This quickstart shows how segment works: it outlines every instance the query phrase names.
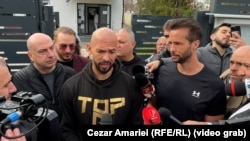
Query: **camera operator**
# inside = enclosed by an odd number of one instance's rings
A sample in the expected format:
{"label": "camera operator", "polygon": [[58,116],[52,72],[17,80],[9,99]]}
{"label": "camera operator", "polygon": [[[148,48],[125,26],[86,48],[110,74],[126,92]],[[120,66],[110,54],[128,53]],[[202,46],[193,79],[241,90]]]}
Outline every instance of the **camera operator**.
{"label": "camera operator", "polygon": [[[5,61],[6,60],[0,59],[0,83],[0,96],[4,96],[8,101],[12,95],[12,93],[16,92],[16,88],[12,81],[11,80],[11,75]],[[13,129],[15,130],[7,129],[5,135],[9,137],[14,137],[20,135],[20,130],[17,128]],[[3,137],[2,136],[0,141],[26,141],[25,135],[21,137],[16,139],[7,139]]]}

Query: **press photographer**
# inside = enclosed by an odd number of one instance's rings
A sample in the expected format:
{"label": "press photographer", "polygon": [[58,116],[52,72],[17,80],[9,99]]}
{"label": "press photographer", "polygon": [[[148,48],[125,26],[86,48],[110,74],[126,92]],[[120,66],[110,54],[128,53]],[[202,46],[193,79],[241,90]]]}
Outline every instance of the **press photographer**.
{"label": "press photographer", "polygon": [[[25,97],[18,97],[20,93],[17,95],[14,94],[17,90],[11,79],[12,77],[4,59],[0,57],[0,96],[3,96],[0,99],[0,104],[4,109],[0,109],[1,112],[0,117],[0,121],[4,122],[7,121],[12,120],[12,114],[8,116],[7,115],[16,110],[22,110],[16,113],[12,113],[17,117],[16,121],[11,121],[11,123],[5,124],[1,124],[1,141],[26,141],[25,136],[29,129],[35,128],[31,133],[35,138],[37,134],[37,141],[54,141],[58,140],[59,135],[58,130],[53,129],[59,122],[57,113],[52,110],[48,110],[46,115],[44,108],[38,108],[43,106],[44,102],[44,97],[39,94],[33,98],[28,92]],[[38,119],[33,121],[37,123],[31,123],[32,119]],[[9,106],[15,109],[11,109],[6,109]],[[33,110],[35,111],[30,113],[26,111],[30,111]],[[5,130],[10,127],[12,129]],[[31,97],[27,97],[28,94]],[[17,104],[19,106],[13,106]],[[7,117],[6,121],[4,119]],[[37,112],[35,112],[36,110],[37,108]],[[28,141],[30,140],[27,138]]]}
{"label": "press photographer", "polygon": [[[0,113],[1,111],[0,118],[0,135],[6,137],[4,138],[12,139],[25,135],[28,141],[37,141],[38,126],[45,120],[48,114],[48,110],[46,106],[46,102],[44,96],[41,94],[35,94],[28,92],[18,92],[18,93],[12,96],[11,99],[6,101],[4,97],[0,97]],[[18,128],[20,129],[22,133],[20,136],[14,137],[9,137],[4,135],[3,133],[8,129],[15,129],[13,128]],[[43,110],[40,112],[37,111]],[[39,110],[39,108],[43,108],[41,109]]]}
{"label": "press photographer", "polygon": [[[0,95],[5,97],[6,99],[10,99],[11,95],[16,91],[16,87],[15,86],[12,82],[11,79],[11,75],[9,71],[9,69],[6,64],[5,59],[2,57],[0,57],[0,72],[1,70],[0,77]],[[20,135],[21,135],[20,130],[17,128],[13,130],[9,129],[6,131],[5,135],[10,137],[14,137]],[[1,140],[2,141],[26,141],[26,138],[23,136],[19,138],[15,139],[10,139],[4,138],[2,135]]]}

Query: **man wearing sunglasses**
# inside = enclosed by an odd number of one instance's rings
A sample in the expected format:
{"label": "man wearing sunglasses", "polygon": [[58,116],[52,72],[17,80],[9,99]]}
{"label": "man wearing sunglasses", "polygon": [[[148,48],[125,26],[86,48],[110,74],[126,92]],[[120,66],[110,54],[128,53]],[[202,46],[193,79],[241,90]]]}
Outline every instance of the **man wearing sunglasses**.
{"label": "man wearing sunglasses", "polygon": [[75,53],[76,47],[76,33],[71,28],[67,27],[60,27],[54,31],[54,46],[56,50],[57,54],[57,58],[58,62],[64,65],[68,66],[72,68],[77,72],[81,71],[89,61],[89,59]]}

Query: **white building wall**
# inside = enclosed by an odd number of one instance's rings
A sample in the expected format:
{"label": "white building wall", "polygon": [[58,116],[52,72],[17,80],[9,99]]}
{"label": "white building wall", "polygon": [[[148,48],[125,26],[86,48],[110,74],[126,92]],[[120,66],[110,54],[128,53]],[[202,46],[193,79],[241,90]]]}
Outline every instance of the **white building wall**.
{"label": "white building wall", "polygon": [[50,0],[50,5],[52,5],[55,12],[59,12],[60,26],[67,26],[73,29],[77,32],[77,3],[102,4],[107,4],[111,5],[111,29],[116,30],[120,29],[122,27],[123,11],[123,0],[71,0],[68,2],[65,1],[67,0]]}
{"label": "white building wall", "polygon": [[241,35],[244,40],[245,40],[246,44],[250,44],[250,16],[248,15],[242,15],[226,14],[217,14],[215,13],[213,14],[215,19],[214,22],[214,27],[216,27],[223,23],[228,23],[232,25],[232,26],[236,26],[236,25],[241,27]]}

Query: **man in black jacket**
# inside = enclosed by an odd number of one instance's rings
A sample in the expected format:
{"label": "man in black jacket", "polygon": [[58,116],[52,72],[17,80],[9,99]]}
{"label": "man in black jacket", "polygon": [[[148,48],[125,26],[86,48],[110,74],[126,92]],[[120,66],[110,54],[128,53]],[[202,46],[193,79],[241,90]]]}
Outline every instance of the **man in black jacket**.
{"label": "man in black jacket", "polygon": [[134,66],[139,65],[146,65],[147,62],[138,56],[134,51],[134,49],[136,45],[135,37],[133,31],[127,28],[121,28],[117,33],[118,45],[117,52],[117,56],[120,61],[121,61],[122,65],[122,70],[126,72],[132,76],[134,75],[132,71],[134,67]]}
{"label": "man in black jacket", "polygon": [[[61,119],[61,112],[59,108],[58,98],[61,87],[65,81],[76,73],[76,71],[69,67],[61,64],[57,63],[57,59],[56,52],[54,48],[52,39],[48,35],[41,33],[35,33],[29,37],[27,41],[28,55],[31,61],[31,64],[17,72],[13,76],[13,81],[16,86],[17,91],[21,91],[32,92],[35,94],[43,94],[46,100],[48,107],[53,110],[58,114],[59,120]],[[55,127],[55,130],[59,130],[59,127]]]}

